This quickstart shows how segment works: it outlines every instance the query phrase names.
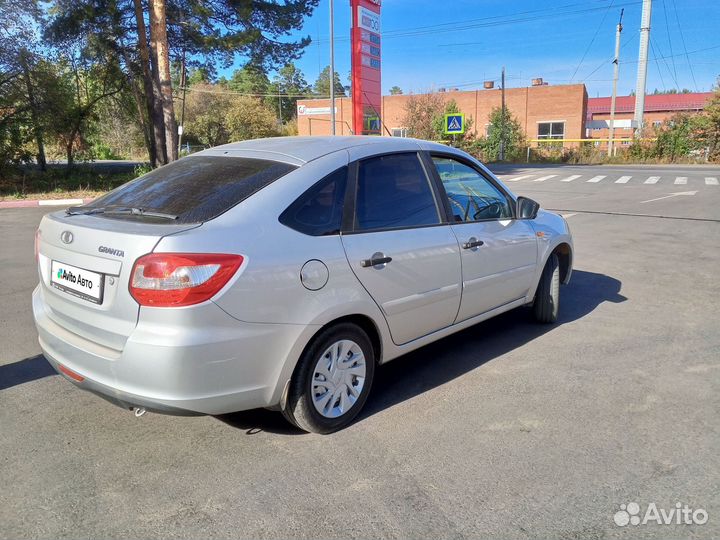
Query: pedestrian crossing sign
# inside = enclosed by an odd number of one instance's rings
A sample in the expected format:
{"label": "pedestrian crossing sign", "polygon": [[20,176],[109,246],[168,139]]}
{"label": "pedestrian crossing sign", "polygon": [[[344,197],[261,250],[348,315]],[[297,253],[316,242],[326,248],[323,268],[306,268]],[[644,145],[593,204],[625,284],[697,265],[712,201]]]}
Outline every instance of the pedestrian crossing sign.
{"label": "pedestrian crossing sign", "polygon": [[444,115],[444,134],[465,134],[465,127],[464,114],[460,113],[452,113]]}

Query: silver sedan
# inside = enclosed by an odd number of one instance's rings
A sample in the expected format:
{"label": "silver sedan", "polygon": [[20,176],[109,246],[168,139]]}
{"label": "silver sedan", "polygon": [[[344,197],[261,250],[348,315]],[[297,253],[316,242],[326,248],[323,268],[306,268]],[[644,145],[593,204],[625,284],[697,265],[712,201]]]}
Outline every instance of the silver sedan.
{"label": "silver sedan", "polygon": [[278,409],[294,424],[310,432],[329,433],[348,425],[361,410],[370,393],[376,366],[503,312],[528,304],[538,322],[553,323],[558,316],[560,283],[567,283],[571,277],[573,244],[565,219],[540,209],[536,202],[513,194],[477,160],[456,149],[420,140],[376,137],[291,137],[240,142],[197,153],[135,179],[89,204],[44,216],[37,233],[35,246],[40,282],[33,294],[33,310],[42,350],[53,366],[71,382],[139,414],[147,410],[176,414],[218,414],[261,407]]}

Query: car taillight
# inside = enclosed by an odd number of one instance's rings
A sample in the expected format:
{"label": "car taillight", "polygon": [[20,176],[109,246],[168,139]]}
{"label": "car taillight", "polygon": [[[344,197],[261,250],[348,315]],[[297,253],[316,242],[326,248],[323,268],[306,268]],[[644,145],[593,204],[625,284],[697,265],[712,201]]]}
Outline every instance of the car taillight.
{"label": "car taillight", "polygon": [[158,307],[177,307],[197,304],[213,297],[230,279],[243,263],[243,257],[239,255],[219,254],[176,253],[152,253],[141,257],[136,261],[132,271],[129,289],[132,296],[140,305]]}
{"label": "car taillight", "polygon": [[41,230],[38,228],[35,233],[34,244],[34,251],[36,263],[39,262],[39,248],[41,237]]}

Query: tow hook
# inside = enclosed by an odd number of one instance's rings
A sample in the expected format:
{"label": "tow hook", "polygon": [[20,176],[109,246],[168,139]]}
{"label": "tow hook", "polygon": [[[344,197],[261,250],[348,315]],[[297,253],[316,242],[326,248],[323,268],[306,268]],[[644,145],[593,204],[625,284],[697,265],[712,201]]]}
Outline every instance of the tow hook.
{"label": "tow hook", "polygon": [[136,418],[139,418],[146,414],[146,409],[141,407],[137,408],[134,408],[134,414]]}

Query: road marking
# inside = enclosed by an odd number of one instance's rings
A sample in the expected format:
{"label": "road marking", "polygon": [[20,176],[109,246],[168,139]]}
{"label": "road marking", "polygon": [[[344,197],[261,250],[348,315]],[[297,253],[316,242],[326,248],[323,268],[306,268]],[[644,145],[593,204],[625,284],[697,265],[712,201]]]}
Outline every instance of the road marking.
{"label": "road marking", "polygon": [[562,182],[570,182],[577,179],[581,177],[581,175],[573,175],[566,178],[561,179]]}
{"label": "road marking", "polygon": [[540,177],[534,180],[534,182],[541,182],[558,176],[553,174],[554,175],[549,175]]}
{"label": "road marking", "polygon": [[657,198],[644,201],[641,201],[641,203],[645,203],[657,201],[678,196],[690,196],[694,195],[698,192],[696,191],[689,191],[685,192],[678,192],[670,194],[669,195]]}
{"label": "road marking", "polygon": [[675,181],[674,182],[675,185],[683,185],[687,184],[687,177],[676,177]]}
{"label": "road marking", "polygon": [[589,179],[587,182],[590,183],[597,183],[607,177],[604,175],[600,175]]}
{"label": "road marking", "polygon": [[571,217],[577,215],[577,213],[567,213],[565,214],[561,214],[562,217],[566,219]]}
{"label": "road marking", "polygon": [[514,182],[529,178],[530,178],[534,175],[523,175],[525,176],[521,176],[506,180],[509,182]]}
{"label": "road marking", "polygon": [[79,205],[83,204],[83,199],[57,199],[55,200],[42,200],[38,201],[38,206],[60,206]]}
{"label": "road marking", "polygon": [[644,183],[647,184],[656,184],[659,180],[662,177],[656,176],[651,176],[647,178]]}
{"label": "road marking", "polygon": [[623,184],[628,183],[628,181],[633,177],[631,176],[623,176],[614,182],[616,183]]}
{"label": "road marking", "polygon": [[705,180],[705,184],[708,185],[717,185],[719,184],[718,179],[717,177],[706,177]]}

